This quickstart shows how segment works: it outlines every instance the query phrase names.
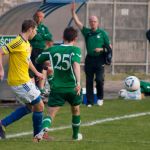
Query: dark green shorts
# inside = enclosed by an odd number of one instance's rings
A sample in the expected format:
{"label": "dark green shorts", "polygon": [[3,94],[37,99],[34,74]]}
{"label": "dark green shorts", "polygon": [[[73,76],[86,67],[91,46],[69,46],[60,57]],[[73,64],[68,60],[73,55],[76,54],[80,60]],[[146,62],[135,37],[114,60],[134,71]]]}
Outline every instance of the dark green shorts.
{"label": "dark green shorts", "polygon": [[82,102],[82,97],[81,93],[80,96],[76,94],[76,91],[67,92],[61,93],[63,92],[55,92],[51,91],[50,96],[49,94],[48,106],[51,107],[63,106],[64,105],[66,101],[72,106],[76,106],[81,104]]}

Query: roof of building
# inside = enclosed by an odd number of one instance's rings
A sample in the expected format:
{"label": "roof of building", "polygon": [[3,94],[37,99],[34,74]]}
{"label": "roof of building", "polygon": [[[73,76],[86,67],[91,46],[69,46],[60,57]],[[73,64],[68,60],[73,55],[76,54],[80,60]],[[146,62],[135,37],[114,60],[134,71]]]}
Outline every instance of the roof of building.
{"label": "roof of building", "polygon": [[24,19],[31,19],[34,13],[38,10],[40,5],[41,5],[41,2],[33,2],[31,3],[27,3],[16,7],[7,12],[3,15],[0,18],[0,34],[10,35],[14,35],[18,34],[18,31],[19,33],[21,29],[21,25]]}

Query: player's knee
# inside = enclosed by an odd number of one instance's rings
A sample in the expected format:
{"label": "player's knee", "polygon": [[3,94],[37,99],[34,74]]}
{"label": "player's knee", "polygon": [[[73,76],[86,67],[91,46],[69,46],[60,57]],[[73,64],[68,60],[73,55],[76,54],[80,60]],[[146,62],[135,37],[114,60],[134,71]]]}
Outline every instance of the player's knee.
{"label": "player's knee", "polygon": [[38,105],[38,106],[33,107],[33,112],[43,112],[44,111],[44,107],[42,105]]}
{"label": "player's knee", "polygon": [[44,104],[42,100],[41,100],[39,104],[39,111],[44,111]]}
{"label": "player's knee", "polygon": [[72,110],[73,115],[79,115],[80,113],[80,107],[78,106],[74,106],[73,105]]}
{"label": "player's knee", "polygon": [[39,101],[39,102],[33,105],[33,111],[41,112],[44,111],[44,104],[42,100]]}

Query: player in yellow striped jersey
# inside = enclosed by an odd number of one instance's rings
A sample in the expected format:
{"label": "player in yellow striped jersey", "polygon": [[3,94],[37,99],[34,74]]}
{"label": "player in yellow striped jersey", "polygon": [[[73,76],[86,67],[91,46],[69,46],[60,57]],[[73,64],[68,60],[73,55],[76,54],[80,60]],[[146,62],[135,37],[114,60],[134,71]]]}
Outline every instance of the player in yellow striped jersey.
{"label": "player in yellow striped jersey", "polygon": [[33,118],[34,139],[37,141],[39,140],[37,136],[40,131],[41,131],[42,125],[42,121],[44,105],[40,97],[40,91],[36,88],[35,84],[31,82],[28,71],[29,67],[41,80],[43,77],[43,75],[37,71],[35,67],[33,65],[30,59],[31,49],[30,43],[27,41],[34,37],[36,33],[36,23],[32,20],[25,20],[22,24],[22,31],[16,38],[6,45],[1,48],[0,49],[0,79],[2,80],[4,76],[4,72],[2,62],[2,56],[8,54],[9,54],[9,58],[8,79],[8,83],[13,91],[19,98],[19,100],[25,104],[17,109],[12,113],[0,121],[0,138],[5,138],[5,135],[4,128],[11,124],[15,121],[18,120],[27,114],[28,114],[32,111],[33,111],[33,115],[32,120]]}

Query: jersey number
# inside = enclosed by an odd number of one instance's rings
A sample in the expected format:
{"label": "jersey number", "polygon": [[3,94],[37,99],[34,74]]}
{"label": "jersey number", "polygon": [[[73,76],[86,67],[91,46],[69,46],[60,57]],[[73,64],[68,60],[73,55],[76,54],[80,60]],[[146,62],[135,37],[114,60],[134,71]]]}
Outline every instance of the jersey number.
{"label": "jersey number", "polygon": [[53,56],[56,57],[57,57],[57,62],[55,66],[53,67],[59,70],[68,70],[69,69],[71,65],[69,61],[70,59],[70,55],[68,54],[63,54],[62,57],[60,53],[57,53]]}

